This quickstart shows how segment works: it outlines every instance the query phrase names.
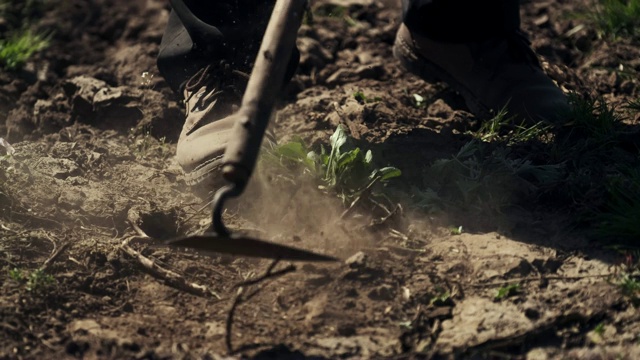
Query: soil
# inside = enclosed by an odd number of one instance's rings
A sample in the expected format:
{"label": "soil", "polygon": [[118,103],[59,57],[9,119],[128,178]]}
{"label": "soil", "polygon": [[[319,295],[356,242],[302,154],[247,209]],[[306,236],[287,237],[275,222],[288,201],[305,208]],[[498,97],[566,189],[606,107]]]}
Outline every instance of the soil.
{"label": "soil", "polygon": [[[155,359],[452,358],[579,359],[640,358],[640,315],[608,277],[624,259],[618,252],[588,240],[569,225],[570,214],[548,207],[519,207],[491,219],[473,211],[436,218],[402,204],[393,220],[376,226],[357,218],[342,220],[343,204],[307,185],[264,185],[224,213],[232,229],[257,229],[264,238],[338,257],[339,263],[295,263],[296,270],[245,289],[245,294],[260,289],[252,298],[237,302],[230,332],[226,328],[239,283],[265,272],[271,261],[156,247],[142,232],[157,240],[202,232],[207,226],[209,207],[190,193],[173,155],[184,115],[180,99],[168,88],[155,67],[155,58],[169,10],[168,1],[68,0],[45,14],[38,26],[55,30],[51,48],[37,55],[19,72],[0,71],[0,134],[13,145],[16,153],[0,162],[0,289],[0,359]],[[281,142],[297,135],[312,144],[326,143],[338,124],[344,124],[361,147],[373,150],[376,161],[402,169],[401,188],[422,184],[423,165],[453,155],[469,138],[464,133],[478,124],[460,96],[440,83],[427,83],[401,69],[390,50],[399,22],[400,5],[392,0],[317,0],[312,6],[345,5],[356,25],[337,17],[319,17],[299,30],[300,65],[272,124]],[[640,48],[630,40],[607,41],[567,13],[590,6],[587,0],[522,1],[523,25],[550,76],[567,91],[596,94],[617,106],[639,96]],[[158,275],[124,249],[128,248],[177,276]],[[356,90],[381,101],[361,104],[352,97]],[[508,284],[520,284],[509,296],[497,300],[496,293]],[[411,94],[423,95],[426,106],[416,108]],[[448,230],[449,225],[463,226],[462,234]],[[230,334],[231,354],[225,340]]]}

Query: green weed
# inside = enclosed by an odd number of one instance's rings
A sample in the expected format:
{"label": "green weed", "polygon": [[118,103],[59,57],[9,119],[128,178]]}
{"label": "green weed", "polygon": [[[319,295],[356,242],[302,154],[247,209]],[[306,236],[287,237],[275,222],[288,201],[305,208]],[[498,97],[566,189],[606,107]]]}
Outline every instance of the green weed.
{"label": "green weed", "polygon": [[636,99],[628,102],[625,106],[625,107],[635,113],[640,113],[640,99]]}
{"label": "green weed", "polygon": [[30,57],[36,53],[45,49],[49,46],[50,36],[42,33],[36,33],[30,30],[26,30],[15,34],[4,40],[0,40],[0,62],[5,69],[14,70],[21,68]]}
{"label": "green weed", "polygon": [[348,26],[354,27],[358,25],[358,21],[352,18],[347,7],[342,6],[333,4],[323,4],[318,6],[313,10],[312,15],[314,17],[329,17],[333,18],[342,19]]}
{"label": "green weed", "polygon": [[627,247],[616,245],[607,247],[619,252],[623,256],[623,260],[615,266],[615,274],[608,279],[609,283],[617,287],[622,295],[635,307],[640,307],[640,249],[636,246],[632,247]]}
{"label": "green weed", "polygon": [[630,167],[620,171],[616,176],[610,177],[606,185],[607,195],[603,205],[599,209],[595,210],[591,219],[595,225],[594,233],[598,238],[613,239],[620,241],[624,241],[633,242],[640,238],[640,198],[640,170]]}
{"label": "green weed", "polygon": [[636,307],[640,306],[640,280],[637,274],[635,276],[629,273],[625,273],[620,276],[616,283],[623,295]]}
{"label": "green weed", "polygon": [[521,289],[521,285],[519,284],[512,284],[501,287],[498,291],[497,290],[495,297],[494,295],[494,300],[499,301],[504,299],[515,295],[519,293]]}
{"label": "green weed", "polygon": [[602,98],[584,97],[574,94],[569,94],[569,101],[572,109],[568,115],[569,121],[563,125],[576,135],[585,138],[600,140],[605,140],[609,138],[619,130],[622,120],[616,113],[615,109],[607,104]]}
{"label": "green weed", "polygon": [[435,289],[439,292],[431,298],[429,302],[430,306],[443,306],[450,305],[452,302],[451,296],[450,292],[445,290],[441,288],[437,288]]}
{"label": "green weed", "polygon": [[458,153],[450,159],[437,160],[426,172],[426,185],[439,196],[433,198],[449,207],[462,208],[476,207],[480,209],[500,212],[502,208],[513,203],[516,199],[541,188],[550,186],[560,180],[563,175],[563,168],[559,165],[534,165],[532,161],[520,158],[512,158],[512,150],[507,147],[495,147],[477,140],[473,140],[463,146]]}
{"label": "green weed", "polygon": [[8,275],[11,280],[24,286],[27,291],[34,292],[46,291],[49,287],[55,284],[55,279],[51,274],[46,274],[44,270],[40,269],[35,270],[32,272],[27,274],[19,269],[15,268],[10,270]]}
{"label": "green weed", "polygon": [[380,97],[376,97],[370,98],[372,97],[368,97],[361,91],[355,91],[353,95],[356,100],[357,101],[361,104],[378,102],[382,100]]}
{"label": "green weed", "polygon": [[24,276],[21,270],[16,268],[9,270],[9,278],[14,281],[17,282],[22,282],[24,278]]}
{"label": "green weed", "polygon": [[463,232],[463,228],[462,226],[458,226],[458,227],[453,226],[449,228],[449,233],[452,235],[461,235]]}
{"label": "green weed", "polygon": [[636,36],[640,35],[638,29],[640,26],[640,0],[599,0],[593,10],[583,14],[587,19],[595,25],[600,35],[605,36],[617,37],[625,35],[632,36]]}
{"label": "green weed", "polygon": [[498,112],[492,119],[483,122],[478,130],[473,132],[466,133],[477,139],[484,142],[494,142],[496,141],[503,142],[509,145],[540,139],[550,132],[552,126],[543,122],[538,122],[532,125],[528,125],[524,122],[516,124],[514,117],[509,116],[505,107]]}
{"label": "green weed", "polygon": [[292,170],[296,168],[301,169],[303,174],[309,175],[319,182],[319,188],[334,192],[346,202],[351,201],[365,190],[378,182],[384,182],[401,175],[401,171],[394,167],[376,168],[373,163],[373,155],[371,151],[364,151],[353,145],[344,128],[340,125],[330,138],[331,149],[328,153],[322,145],[319,152],[309,150],[301,139],[297,139],[269,150],[265,156],[266,160],[282,165]]}

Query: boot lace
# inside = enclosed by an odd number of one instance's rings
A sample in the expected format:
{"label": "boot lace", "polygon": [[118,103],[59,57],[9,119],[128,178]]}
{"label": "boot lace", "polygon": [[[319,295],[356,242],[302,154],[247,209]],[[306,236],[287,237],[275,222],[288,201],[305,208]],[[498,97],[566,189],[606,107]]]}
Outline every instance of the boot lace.
{"label": "boot lace", "polygon": [[[187,103],[191,101],[194,96],[199,96],[194,105],[190,110],[194,112],[206,110],[215,102],[214,107],[219,107],[228,108],[228,113],[232,112],[234,107],[237,107],[244,93],[249,76],[248,74],[231,68],[230,64],[223,61],[218,64],[212,65],[208,65],[197,72],[185,83],[184,88],[187,95],[184,101]],[[200,90],[205,87],[207,91],[201,92]]]}

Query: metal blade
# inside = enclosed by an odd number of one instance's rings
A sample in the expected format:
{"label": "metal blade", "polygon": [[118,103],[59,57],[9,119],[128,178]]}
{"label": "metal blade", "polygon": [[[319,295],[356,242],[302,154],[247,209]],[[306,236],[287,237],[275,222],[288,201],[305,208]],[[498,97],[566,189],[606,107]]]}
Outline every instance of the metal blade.
{"label": "metal blade", "polygon": [[228,237],[222,237],[214,233],[205,233],[201,235],[196,235],[168,240],[163,244],[168,246],[189,248],[205,252],[221,253],[240,256],[298,261],[309,261],[320,262],[339,261],[339,259],[330,256],[319,254],[309,251],[254,238],[238,235],[232,235]]}

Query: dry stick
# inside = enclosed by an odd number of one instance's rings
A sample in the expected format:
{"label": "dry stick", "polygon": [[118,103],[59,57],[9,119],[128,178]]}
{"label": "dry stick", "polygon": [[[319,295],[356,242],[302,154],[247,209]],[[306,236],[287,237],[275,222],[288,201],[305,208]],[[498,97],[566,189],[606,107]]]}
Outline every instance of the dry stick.
{"label": "dry stick", "polygon": [[124,239],[121,245],[120,249],[128,255],[137,260],[138,262],[149,274],[162,281],[166,284],[177,289],[199,296],[205,297],[209,297],[213,296],[219,300],[222,298],[217,293],[205,286],[194,283],[187,282],[182,276],[170,270],[165,269],[157,264],[152,260],[146,257],[134,249],[129,244],[130,241],[139,237],[131,236]]}
{"label": "dry stick", "polygon": [[45,271],[69,246],[69,243],[65,243],[60,246],[55,246],[54,250],[50,256],[43,264],[40,268],[41,271]]}
{"label": "dry stick", "polygon": [[382,178],[379,176],[375,178],[374,178],[360,194],[341,215],[340,218],[342,220],[346,218],[355,208],[361,201],[361,200],[369,195],[373,186]]}
{"label": "dry stick", "polygon": [[280,259],[275,259],[269,266],[263,275],[259,276],[254,279],[250,279],[239,283],[233,286],[235,288],[239,288],[233,302],[228,312],[225,326],[226,330],[225,339],[225,344],[229,354],[233,354],[233,348],[231,340],[233,320],[234,315],[236,310],[239,305],[249,300],[259,293],[264,287],[260,287],[243,297],[245,292],[244,289],[245,286],[257,285],[261,282],[281,276],[296,270],[295,266],[291,265],[288,266],[283,269],[273,272],[274,267],[279,263]]}
{"label": "dry stick", "polygon": [[596,274],[592,275],[572,276],[563,276],[559,275],[555,276],[528,277],[518,278],[488,283],[480,284],[466,284],[466,286],[475,287],[484,287],[501,286],[506,283],[521,282],[527,282],[539,280],[580,280],[590,278],[602,278],[609,277],[616,274],[610,273],[608,274]]}

